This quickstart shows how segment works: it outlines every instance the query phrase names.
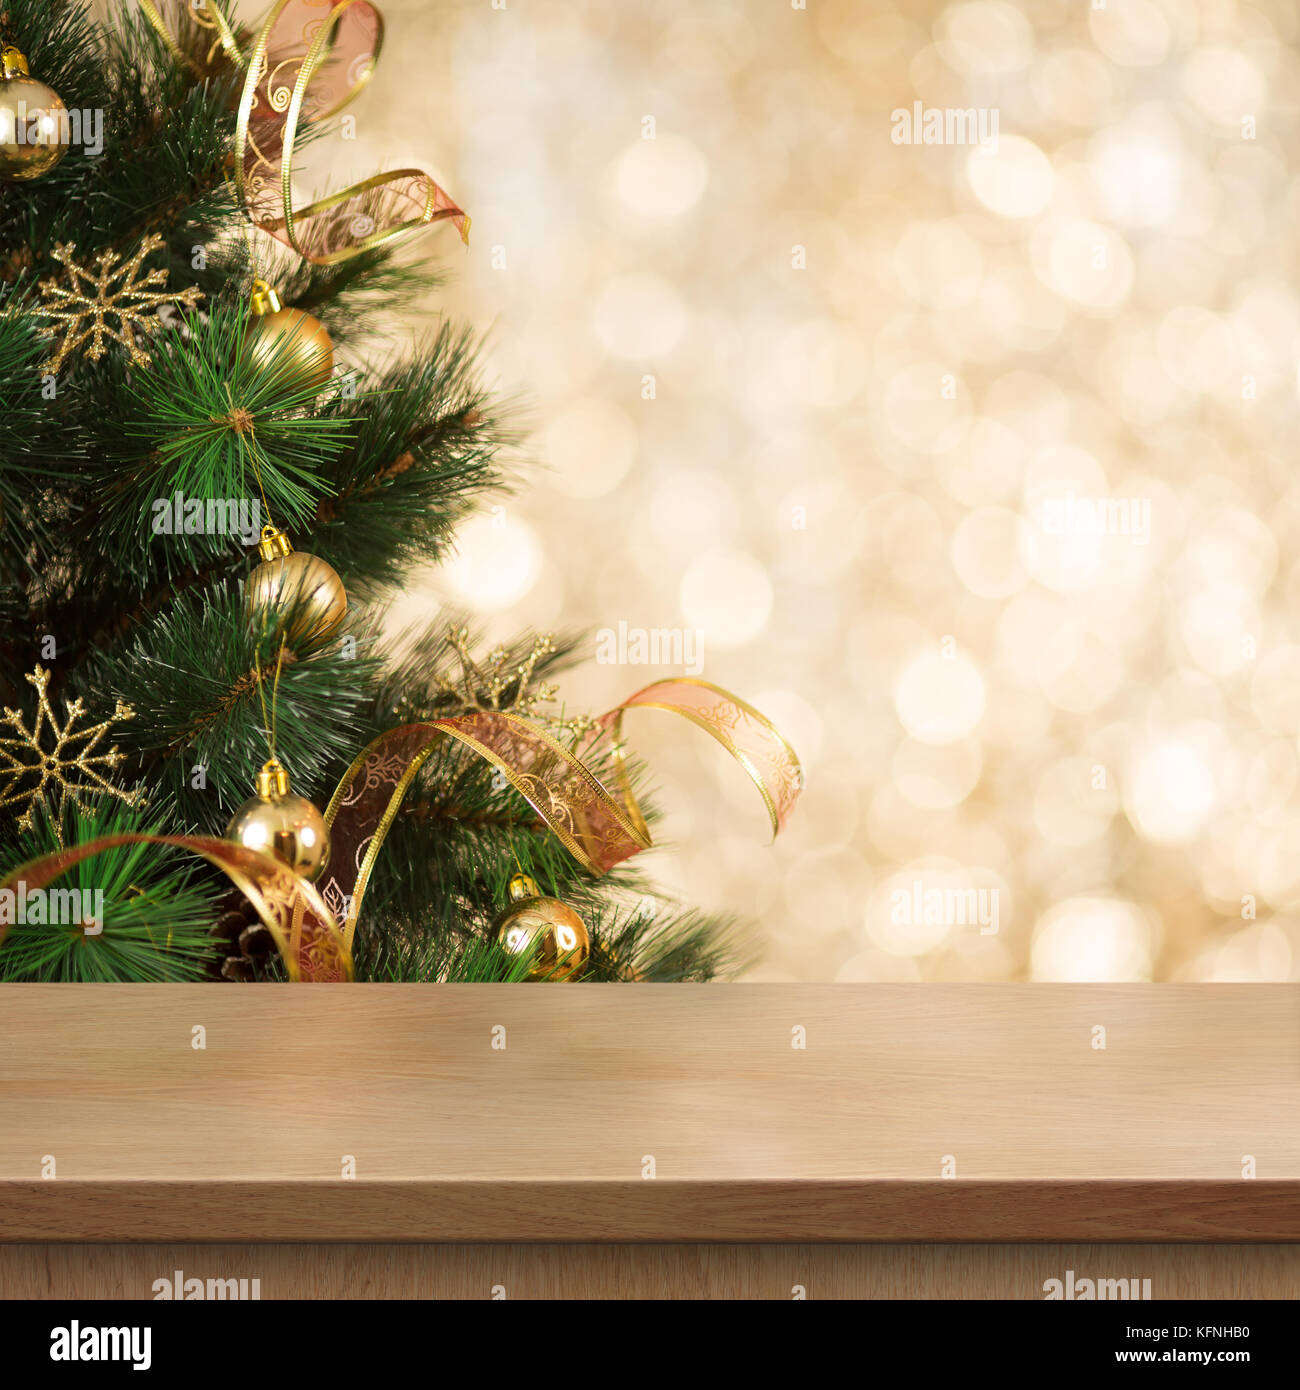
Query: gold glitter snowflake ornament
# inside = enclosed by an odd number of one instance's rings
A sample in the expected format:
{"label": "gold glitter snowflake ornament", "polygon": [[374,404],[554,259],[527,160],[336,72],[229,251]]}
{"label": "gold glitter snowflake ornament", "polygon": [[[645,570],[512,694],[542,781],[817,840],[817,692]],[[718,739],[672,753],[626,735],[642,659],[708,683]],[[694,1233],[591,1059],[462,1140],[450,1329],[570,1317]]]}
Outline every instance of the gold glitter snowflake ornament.
{"label": "gold glitter snowflake ornament", "polygon": [[169,272],[163,267],[141,272],[144,259],[164,245],[162,237],[154,232],[143,238],[132,257],[123,263],[117,253],[107,249],[99,254],[90,270],[74,261],[75,245],[58,244],[51,254],[64,268],[64,284],[54,277],[38,285],[41,301],[34,311],[51,322],[40,330],[45,337],[63,336],[55,352],[38,367],[41,372],[58,374],[69,355],[88,342],[86,356],[96,362],[105,354],[107,339],[125,345],[135,366],[147,366],[152,359],[136,340],[151,312],[164,303],[174,303],[194,308],[203,294],[194,286],[179,290],[164,289]]}
{"label": "gold glitter snowflake ornament", "polygon": [[586,715],[567,716],[561,711],[547,711],[538,707],[555,703],[560,689],[556,683],[536,680],[536,666],[557,650],[554,638],[548,634],[535,636],[530,649],[521,656],[502,646],[489,651],[485,663],[476,661],[470,649],[468,629],[452,625],[446,640],[459,659],[461,670],[459,679],[440,676],[436,679],[435,694],[454,703],[454,713],[503,712],[526,717],[544,726],[556,737],[580,738],[599,727],[599,722]]}
{"label": "gold glitter snowflake ornament", "polygon": [[[21,711],[4,707],[0,727],[8,726],[18,737],[0,736],[0,807],[24,806],[17,825],[26,832],[34,829],[34,811],[49,790],[55,794],[53,822],[56,835],[62,843],[59,825],[64,805],[69,802],[84,814],[88,809],[82,797],[106,794],[134,806],[144,795],[140,788],[125,793],[106,778],[99,769],[114,769],[125,760],[115,745],[102,753],[96,750],[114,722],[134,719],[134,708],[118,700],[112,717],[82,731],[73,728],[85,711],[80,697],[66,703],[66,721],[60,726],[47,696],[49,672],[38,665],[26,678],[38,691],[38,705],[31,730],[27,729]],[[46,752],[45,742],[52,741],[53,747]]]}
{"label": "gold glitter snowflake ornament", "polygon": [[459,658],[461,669],[460,680],[437,677],[436,687],[438,694],[459,700],[462,710],[507,711],[526,716],[535,715],[537,704],[553,701],[559,688],[551,683],[533,684],[536,665],[555,650],[554,639],[548,635],[536,636],[529,652],[519,659],[504,647],[494,648],[488,655],[485,666],[473,658],[467,628],[452,626],[448,632],[447,642]]}

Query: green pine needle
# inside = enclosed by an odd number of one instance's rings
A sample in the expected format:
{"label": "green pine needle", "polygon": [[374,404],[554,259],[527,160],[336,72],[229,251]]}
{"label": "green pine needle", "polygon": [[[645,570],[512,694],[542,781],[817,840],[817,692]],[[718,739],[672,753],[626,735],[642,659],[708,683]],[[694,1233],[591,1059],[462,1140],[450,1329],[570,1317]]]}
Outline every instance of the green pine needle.
{"label": "green pine needle", "polygon": [[217,307],[206,323],[194,322],[187,339],[164,339],[155,347],[153,367],[134,375],[124,391],[133,415],[127,426],[128,437],[140,441],[142,489],[150,499],[179,492],[194,498],[263,497],[277,524],[289,525],[314,511],[316,499],[330,490],[321,472],[355,428],[350,419],[312,413],[321,390],[303,382],[291,369],[291,346],[283,340],[264,367],[247,351],[248,317],[241,308]]}
{"label": "green pine needle", "polygon": [[[44,891],[45,902],[69,903],[65,890],[76,890],[89,925],[82,921],[12,923],[0,946],[0,980],[8,982],[178,982],[204,979],[216,956],[211,930],[216,897],[196,860],[187,862],[179,851],[149,844],[117,847],[73,867]],[[155,819],[144,819],[139,809],[103,801],[87,815],[69,813],[62,828],[69,844],[127,832],[162,833],[163,825]],[[36,828],[21,846],[8,852],[4,871],[6,876],[22,863],[60,848],[49,812],[38,814]],[[17,903],[0,896],[0,912],[14,912]],[[94,914],[102,903],[102,920]]]}

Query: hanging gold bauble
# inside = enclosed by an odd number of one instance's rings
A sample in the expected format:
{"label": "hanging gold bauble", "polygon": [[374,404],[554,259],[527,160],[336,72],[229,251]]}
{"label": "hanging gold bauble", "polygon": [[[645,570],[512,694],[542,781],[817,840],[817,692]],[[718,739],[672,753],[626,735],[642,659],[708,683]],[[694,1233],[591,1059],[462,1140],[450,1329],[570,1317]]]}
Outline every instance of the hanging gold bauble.
{"label": "hanging gold bauble", "polygon": [[333,343],[328,332],[318,319],[302,310],[284,308],[275,289],[262,279],[253,282],[250,307],[253,318],[244,348],[262,371],[282,374],[286,380],[305,389],[320,389],[329,381],[333,370]]}
{"label": "hanging gold bauble", "polygon": [[322,814],[309,800],[291,793],[288,774],[276,758],[266,761],[257,778],[257,794],[238,808],[227,829],[226,836],[252,850],[273,854],[300,876],[309,880],[315,879],[326,866],[329,858],[329,833]]}
{"label": "hanging gold bauble", "polygon": [[558,899],[540,896],[535,881],[527,875],[517,874],[510,879],[509,890],[512,902],[492,922],[489,935],[512,957],[534,957],[527,973],[530,979],[568,980],[585,968],[590,952],[590,937],[586,925],[572,908]]}
{"label": "hanging gold bauble", "polygon": [[27,180],[39,178],[57,165],[67,152],[70,138],[69,120],[63,101],[49,86],[30,77],[26,57],[16,48],[7,45],[0,53],[0,179]]}
{"label": "hanging gold bauble", "polygon": [[290,646],[305,653],[327,642],[345,620],[348,603],[346,591],[338,573],[325,561],[307,553],[295,551],[287,535],[270,525],[263,527],[258,550],[263,559],[249,575],[246,585],[246,602],[251,618],[259,623],[275,618]]}

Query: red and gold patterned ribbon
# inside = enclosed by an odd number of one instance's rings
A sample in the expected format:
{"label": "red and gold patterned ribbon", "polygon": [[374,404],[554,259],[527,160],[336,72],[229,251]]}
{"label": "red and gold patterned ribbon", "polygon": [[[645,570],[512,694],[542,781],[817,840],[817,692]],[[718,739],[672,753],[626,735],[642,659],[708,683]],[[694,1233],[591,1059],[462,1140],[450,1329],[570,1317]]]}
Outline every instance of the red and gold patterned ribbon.
{"label": "red and gold patterned ribbon", "polygon": [[[233,842],[215,838],[128,833],[103,837],[64,849],[18,866],[0,884],[0,890],[14,890],[21,882],[29,893],[41,889],[81,862],[119,846],[144,843],[173,846],[193,853],[222,869],[248,899],[271,934],[286,963],[291,980],[346,981],[354,976],[350,951],[336,923],[315,888],[278,859]],[[5,924],[0,921],[0,941],[5,936]]]}
{"label": "red and gold patterned ribbon", "polygon": [[341,924],[349,948],[374,862],[409,787],[425,760],[444,737],[456,739],[501,770],[580,864],[599,875],[651,845],[650,837],[627,775],[621,724],[626,710],[649,707],[673,712],[691,721],[728,749],[757,785],[767,807],[775,836],[788,818],[801,787],[802,773],[794,751],[763,715],[727,691],[701,680],[682,678],[656,682],[598,719],[598,742],[583,749],[587,758],[607,747],[615,756],[620,778],[620,795],[613,795],[582,761],[539,727],[512,713],[489,711],[403,726],[378,737],[361,753],[338,786],[325,814],[331,829],[331,858],[320,893]]}
{"label": "red and gold patterned ribbon", "polygon": [[[295,210],[292,193],[293,158],[303,127],[332,116],[349,103],[371,79],[382,45],[384,29],[380,10],[368,0],[277,0],[246,53],[215,0],[190,0],[194,21],[216,32],[220,47],[245,73],[236,125],[234,182],[250,220],[315,264],[336,265],[372,248],[385,245],[444,219],[453,221],[467,243],[470,220],[434,179],[421,170],[408,168],[378,174]],[[178,61],[188,61],[153,0],[137,1]]]}
{"label": "red and gold patterned ribbon", "polygon": [[350,944],[375,860],[410,785],[424,762],[444,738],[455,739],[500,769],[577,860],[597,874],[649,845],[649,840],[583,762],[542,729],[509,712],[482,711],[458,717],[405,725],[379,736],[364,749],[340,782],[325,813],[331,836],[330,862],[321,884],[322,898],[343,924],[344,939]]}
{"label": "red and gold patterned ribbon", "polygon": [[801,765],[792,747],[763,714],[736,696],[711,683],[694,678],[682,677],[654,683],[630,697],[598,721],[609,731],[619,771],[623,800],[631,818],[648,840],[648,832],[634,797],[627,773],[622,728],[623,712],[638,708],[657,709],[675,713],[697,725],[728,750],[758,787],[768,811],[774,839],[787,822],[803,785]]}

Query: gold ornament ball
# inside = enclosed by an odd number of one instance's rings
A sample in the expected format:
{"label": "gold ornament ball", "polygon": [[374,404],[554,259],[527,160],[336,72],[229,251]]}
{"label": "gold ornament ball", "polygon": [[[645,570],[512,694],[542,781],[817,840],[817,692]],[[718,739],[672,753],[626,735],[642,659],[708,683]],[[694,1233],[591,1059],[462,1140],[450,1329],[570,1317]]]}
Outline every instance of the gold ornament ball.
{"label": "gold ornament ball", "polygon": [[265,526],[258,546],[262,561],[251,572],[246,583],[246,605],[255,623],[272,616],[282,628],[287,642],[305,653],[322,645],[339,629],[346,617],[348,602],[344,583],[332,566],[318,557],[294,550],[287,536],[272,526]]}
{"label": "gold ornament ball", "polygon": [[257,779],[257,793],[237,810],[227,829],[227,837],[249,849],[274,855],[301,877],[313,881],[328,864],[330,847],[329,833],[322,814],[312,802],[291,792],[287,771],[273,758],[265,764]]}
{"label": "gold ornament ball", "polygon": [[590,937],[586,925],[572,908],[560,900],[539,895],[536,884],[528,875],[513,876],[510,883],[511,904],[493,919],[489,935],[512,957],[534,956],[527,973],[529,979],[568,980],[583,970],[590,956]]}
{"label": "gold ornament ball", "polygon": [[39,178],[55,167],[67,153],[70,130],[66,108],[58,94],[45,84],[30,77],[25,57],[15,48],[6,46],[0,54],[0,179],[27,180]]}
{"label": "gold ornament ball", "polygon": [[251,299],[253,318],[244,349],[261,371],[281,374],[290,382],[305,389],[319,390],[330,380],[333,370],[333,346],[331,337],[319,320],[304,311],[283,307],[276,291],[264,281],[255,281]]}

